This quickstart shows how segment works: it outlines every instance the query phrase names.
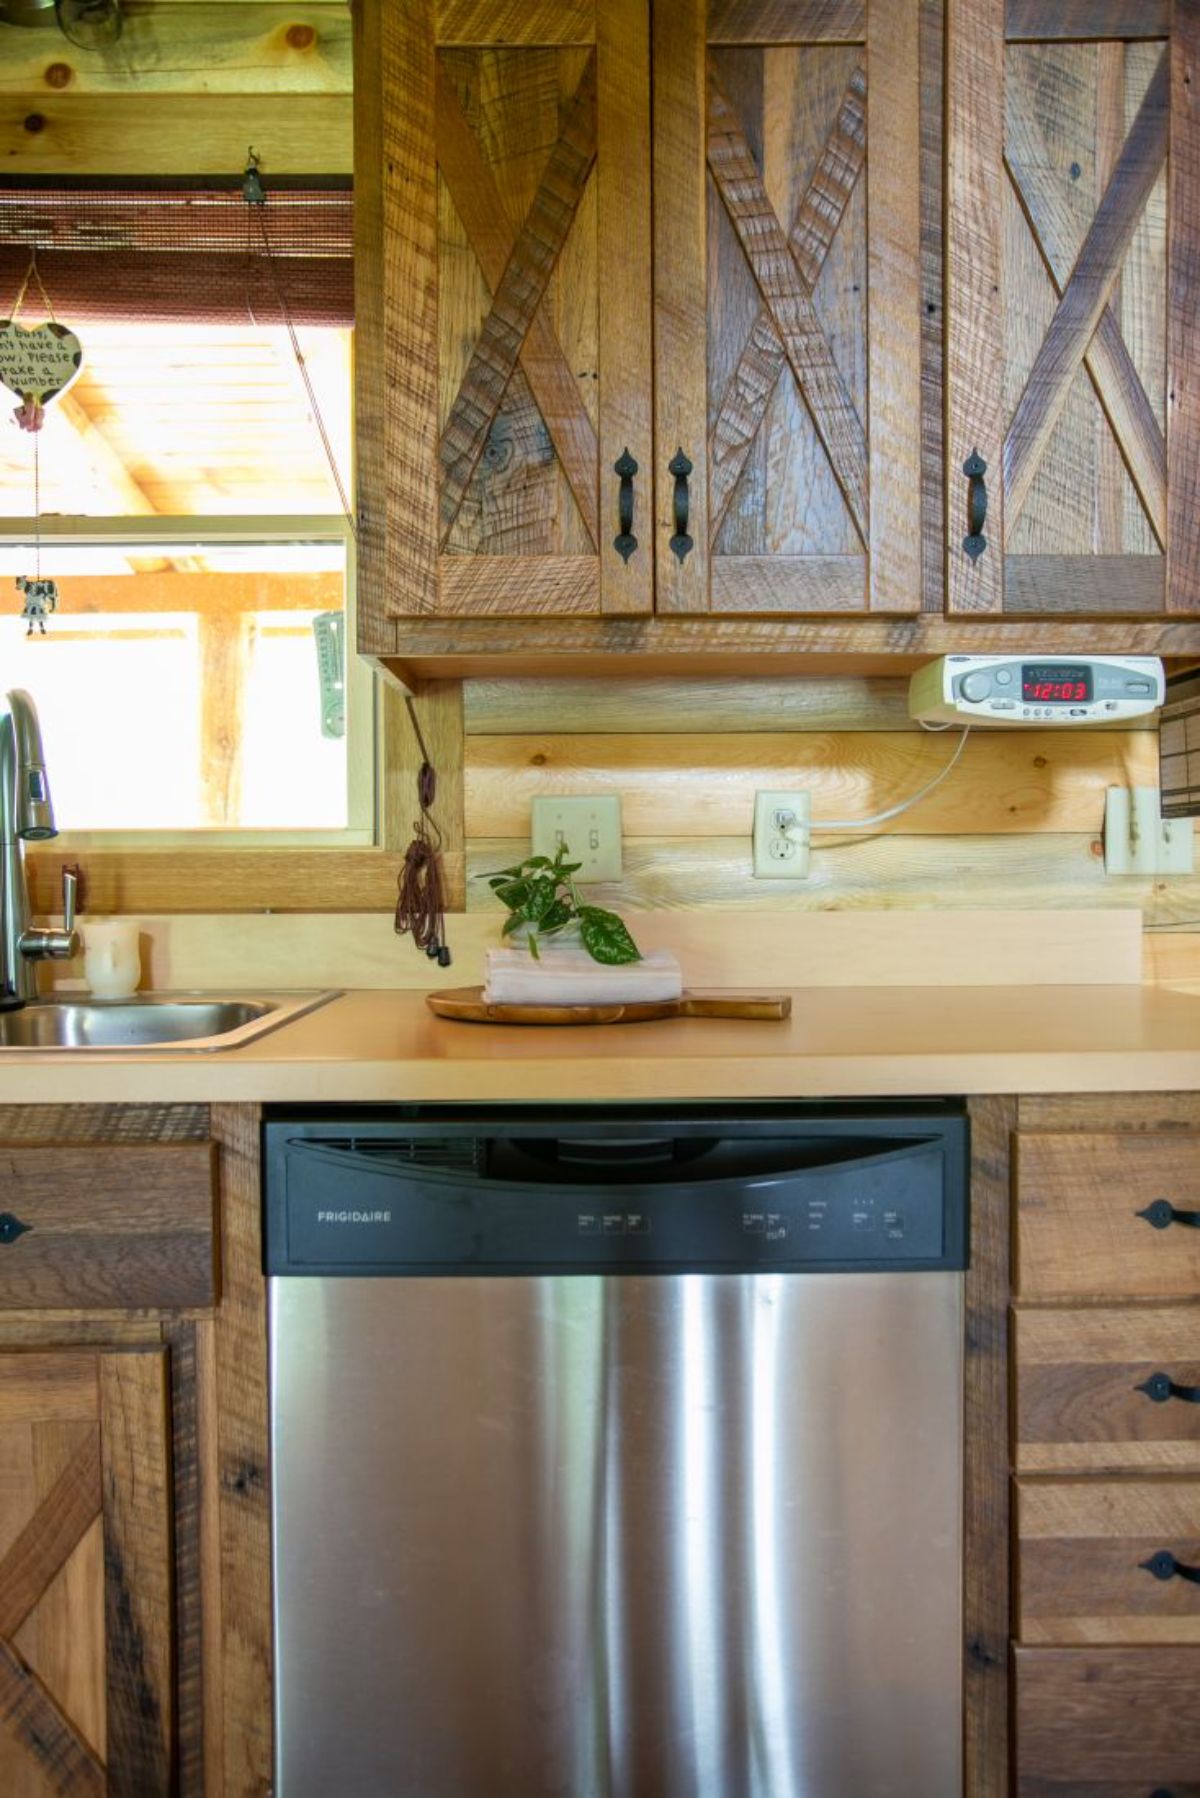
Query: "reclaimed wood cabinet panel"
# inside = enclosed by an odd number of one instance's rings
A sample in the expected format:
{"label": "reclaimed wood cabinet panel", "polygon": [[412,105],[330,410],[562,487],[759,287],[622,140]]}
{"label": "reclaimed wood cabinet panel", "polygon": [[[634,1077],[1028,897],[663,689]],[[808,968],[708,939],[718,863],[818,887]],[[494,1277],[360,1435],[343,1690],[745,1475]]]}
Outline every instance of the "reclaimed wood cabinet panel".
{"label": "reclaimed wood cabinet panel", "polygon": [[[1200,367],[1193,334],[1200,268],[1200,118],[1191,85],[1200,37],[1200,8],[1186,0],[1168,9],[1130,0],[1080,8],[999,0],[949,0],[947,12],[947,226],[946,455],[948,606],[953,614],[1146,615],[1200,612],[1200,535],[1194,501],[1200,440]],[[986,466],[986,522],[970,523],[967,461],[977,454]]]}
{"label": "reclaimed wood cabinet panel", "polygon": [[1105,1473],[1143,1469],[1200,1474],[1200,1304],[1161,1307],[1144,1305],[1091,1309],[1016,1309],[1013,1320],[1015,1374],[1014,1463],[1017,1473]]}
{"label": "reclaimed wood cabinet panel", "polygon": [[1200,1480],[1148,1479],[1134,1480],[1018,1481],[1016,1491],[1016,1636],[1023,1644],[1122,1643],[1200,1643]]}
{"label": "reclaimed wood cabinet panel", "polygon": [[1200,1646],[1164,1648],[1112,1647],[1070,1648],[1017,1648],[1014,1653],[1018,1798],[1151,1798],[1162,1787],[1174,1798],[1197,1798],[1200,1793],[1200,1709],[1194,1700],[1200,1675]]}
{"label": "reclaimed wood cabinet panel", "polygon": [[1200,1230],[1193,1225],[1200,1216],[1200,1135],[1190,1132],[1155,1134],[1018,1133],[1016,1147],[1016,1242],[1014,1292],[1019,1299],[1188,1299],[1200,1292]]}
{"label": "reclaimed wood cabinet panel", "polygon": [[0,1309],[54,1309],[128,1307],[168,1308],[212,1305],[216,1295],[214,1215],[216,1190],[214,1150],[208,1142],[63,1145],[0,1142]]}
{"label": "reclaimed wood cabinet panel", "polygon": [[654,11],[655,560],[658,610],[669,613],[911,612],[920,606],[920,423],[921,401],[919,11],[917,0],[869,0],[832,21],[829,8],[678,0]]}
{"label": "reclaimed wood cabinet panel", "polygon": [[167,1354],[159,1346],[0,1353],[0,1787],[8,1798],[48,1798],[49,1794],[167,1798],[174,1776],[172,1497]]}
{"label": "reclaimed wood cabinet panel", "polygon": [[357,301],[361,648],[387,650],[402,616],[639,614],[652,607],[649,22],[646,0],[604,0],[599,6],[527,7],[500,0],[450,7],[406,0],[356,9],[356,193],[363,277]]}

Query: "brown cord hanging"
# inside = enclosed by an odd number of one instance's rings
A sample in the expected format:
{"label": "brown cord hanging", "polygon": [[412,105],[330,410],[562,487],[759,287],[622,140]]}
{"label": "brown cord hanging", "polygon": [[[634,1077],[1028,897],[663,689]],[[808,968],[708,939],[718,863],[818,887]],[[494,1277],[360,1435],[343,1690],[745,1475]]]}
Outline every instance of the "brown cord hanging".
{"label": "brown cord hanging", "polygon": [[422,758],[417,780],[419,816],[414,822],[414,837],[407,849],[399,878],[394,928],[398,935],[411,934],[415,945],[444,968],[451,966],[451,953],[446,941],[444,887],[441,859],[442,834],[430,812],[436,798],[436,771],[432,765],[410,696],[404,700]]}

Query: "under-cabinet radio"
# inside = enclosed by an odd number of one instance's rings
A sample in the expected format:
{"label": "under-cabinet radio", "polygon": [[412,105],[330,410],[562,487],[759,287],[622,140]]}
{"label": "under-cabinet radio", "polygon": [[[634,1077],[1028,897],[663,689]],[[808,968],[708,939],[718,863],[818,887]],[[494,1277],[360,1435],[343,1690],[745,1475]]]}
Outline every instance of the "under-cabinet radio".
{"label": "under-cabinet radio", "polygon": [[995,726],[1053,726],[1119,722],[1154,711],[1165,702],[1164,668],[1159,658],[1138,656],[1042,656],[1027,659],[1015,656],[951,654],[928,664],[911,677],[908,709],[913,718],[928,724],[977,724]]}

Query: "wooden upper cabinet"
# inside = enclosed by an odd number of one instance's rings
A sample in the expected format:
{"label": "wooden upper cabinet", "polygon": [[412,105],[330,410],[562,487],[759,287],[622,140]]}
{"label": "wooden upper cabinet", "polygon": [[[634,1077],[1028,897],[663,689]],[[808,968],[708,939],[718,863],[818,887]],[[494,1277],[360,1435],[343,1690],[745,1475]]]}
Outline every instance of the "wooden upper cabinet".
{"label": "wooden upper cabinet", "polygon": [[[1200,87],[1192,87],[1200,37],[1197,0],[947,0],[947,424],[948,608],[956,614],[1151,614],[1200,612],[1200,529],[1195,490],[1200,441],[1200,357],[1194,325],[1200,290]],[[987,520],[972,533],[965,462],[976,452],[986,465]],[[964,537],[987,539],[975,557]]]}
{"label": "wooden upper cabinet", "polygon": [[672,0],[653,9],[656,580],[659,612],[910,612],[920,608],[920,431],[919,8],[917,0],[789,0]]}
{"label": "wooden upper cabinet", "polygon": [[[395,637],[388,620],[417,616],[643,613],[652,608],[652,382],[648,6],[643,0],[403,0],[357,8],[356,177],[360,240],[358,389],[362,647],[386,653]],[[622,471],[633,510],[627,531],[621,519]]]}

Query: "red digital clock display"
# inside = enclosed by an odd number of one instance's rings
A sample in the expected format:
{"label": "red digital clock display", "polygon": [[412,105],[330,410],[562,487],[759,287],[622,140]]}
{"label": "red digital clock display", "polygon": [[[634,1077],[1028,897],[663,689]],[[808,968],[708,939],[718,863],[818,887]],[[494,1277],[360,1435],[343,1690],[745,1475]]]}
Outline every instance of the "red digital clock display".
{"label": "red digital clock display", "polygon": [[1024,701],[1054,704],[1077,704],[1090,702],[1094,696],[1091,669],[1087,664],[1074,665],[1056,664],[1024,664],[1022,668],[1022,697]]}

